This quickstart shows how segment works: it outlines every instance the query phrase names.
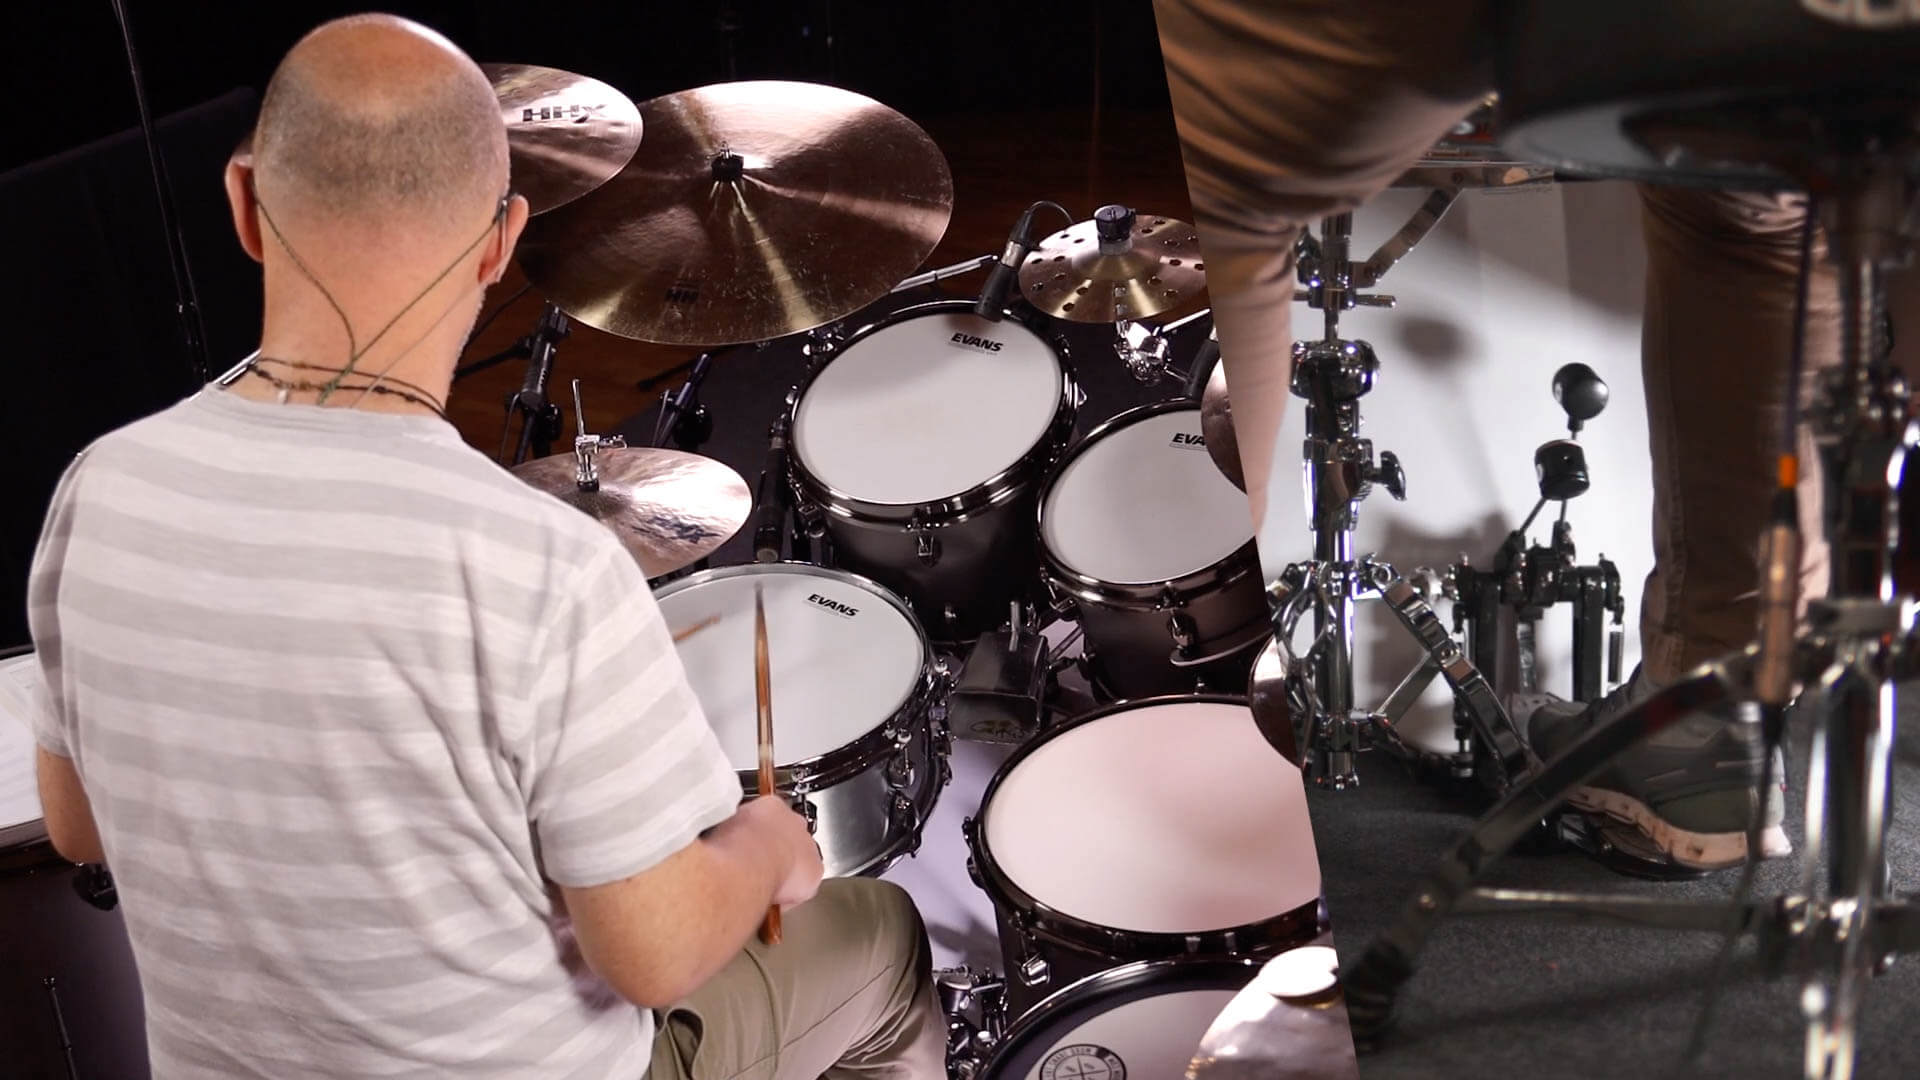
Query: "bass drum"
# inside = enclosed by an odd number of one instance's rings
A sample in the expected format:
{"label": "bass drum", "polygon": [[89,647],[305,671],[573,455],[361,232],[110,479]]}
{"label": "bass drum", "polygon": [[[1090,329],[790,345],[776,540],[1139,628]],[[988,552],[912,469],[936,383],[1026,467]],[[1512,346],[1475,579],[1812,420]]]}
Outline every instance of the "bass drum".
{"label": "bass drum", "polygon": [[118,910],[105,910],[83,897],[84,893],[111,907],[111,880],[101,868],[79,868],[54,852],[40,817],[29,710],[40,707],[34,690],[39,674],[30,655],[0,660],[0,959],[0,1075],[88,1080],[142,1080],[149,1075],[143,998],[124,921]]}
{"label": "bass drum", "polygon": [[792,476],[802,521],[819,522],[832,542],[832,562],[880,582],[906,598],[931,636],[942,643],[966,642],[1009,621],[1010,603],[1031,601],[1039,593],[1033,523],[1039,487],[1071,432],[1079,399],[1061,344],[1014,314],[996,323],[971,314],[971,302],[955,300],[913,306],[859,330],[825,355],[795,394],[790,416]]}

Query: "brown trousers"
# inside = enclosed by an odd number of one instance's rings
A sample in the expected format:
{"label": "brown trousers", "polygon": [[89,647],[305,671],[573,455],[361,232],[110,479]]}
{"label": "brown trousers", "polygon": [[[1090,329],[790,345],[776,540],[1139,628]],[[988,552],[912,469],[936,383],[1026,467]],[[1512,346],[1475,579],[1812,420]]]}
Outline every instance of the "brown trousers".
{"label": "brown trousers", "polygon": [[[1486,0],[1155,0],[1157,18],[1253,513],[1262,520],[1288,388],[1293,244],[1303,225],[1356,206],[1387,186],[1473,107],[1490,88],[1481,26]],[[1761,534],[1772,489],[1791,338],[1803,202],[1798,199],[1643,186],[1642,224],[1649,258],[1642,355],[1652,461],[1654,566],[1640,608],[1643,663],[1656,682],[1749,642],[1754,634]],[[1812,284],[1808,325],[1808,373],[1838,360],[1838,307],[1833,273],[1823,267]],[[1825,588],[1816,488],[1802,483],[1808,595]],[[1813,475],[1810,444],[1803,437],[1803,477]]]}
{"label": "brown trousers", "polygon": [[937,1080],[945,1076],[946,1027],[931,981],[931,959],[925,928],[912,900],[896,885],[869,879],[829,879],[813,900],[783,913],[783,943],[770,947],[753,940],[733,961],[687,999],[656,1015],[659,1024],[647,1080]]}

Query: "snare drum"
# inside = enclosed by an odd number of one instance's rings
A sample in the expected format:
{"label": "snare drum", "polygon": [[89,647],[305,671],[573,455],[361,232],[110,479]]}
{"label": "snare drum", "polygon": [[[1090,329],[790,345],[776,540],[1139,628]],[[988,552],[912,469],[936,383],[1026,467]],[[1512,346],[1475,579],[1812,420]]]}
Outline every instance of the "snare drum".
{"label": "snare drum", "polygon": [[149,1075],[143,998],[124,921],[118,910],[102,910],[83,899],[77,887],[82,871],[53,851],[41,818],[34,774],[34,746],[27,710],[38,706],[31,695],[31,658],[0,659],[0,958],[0,1043],[8,1076],[141,1078]]}
{"label": "snare drum", "polygon": [[979,815],[964,826],[970,850],[969,871],[995,904],[1008,979],[1008,1000],[1016,1015],[1047,993],[1086,975],[1131,961],[1182,956],[1229,958],[1266,956],[1311,940],[1320,929],[1320,878],[1299,770],[1267,746],[1242,699],[1216,695],[1151,699],[1105,707],[1048,731],[1011,755],[986,789]]}
{"label": "snare drum", "polygon": [[1272,631],[1247,498],[1214,464],[1205,447],[1199,403],[1182,398],[1125,411],[1093,430],[1067,455],[1045,488],[1039,517],[1045,579],[1061,614],[1076,618],[1084,631],[1086,662],[1091,682],[1108,697],[1133,698],[1206,689],[1235,692],[1244,687],[1259,647]]}
{"label": "snare drum", "polygon": [[828,353],[795,396],[790,415],[793,477],[803,520],[820,520],[833,543],[834,561],[886,585],[906,598],[932,635],[943,642],[966,641],[1007,621],[1011,601],[1031,599],[1038,589],[1032,522],[1038,487],[1065,444],[1079,398],[1065,359],[1065,347],[1014,316],[992,323],[971,313],[971,302],[955,300],[913,306],[856,332]]}
{"label": "snare drum", "polygon": [[945,672],[934,661],[927,639],[903,601],[872,581],[843,571],[785,563],[736,566],[695,573],[661,588],[656,595],[664,619],[677,632],[717,617],[677,645],[687,676],[748,796],[757,792],[758,731],[754,665],[754,600],[756,588],[763,589],[767,617],[777,788],[794,796],[819,841],[828,876],[876,875],[916,847],[941,788],[949,778],[944,718]]}

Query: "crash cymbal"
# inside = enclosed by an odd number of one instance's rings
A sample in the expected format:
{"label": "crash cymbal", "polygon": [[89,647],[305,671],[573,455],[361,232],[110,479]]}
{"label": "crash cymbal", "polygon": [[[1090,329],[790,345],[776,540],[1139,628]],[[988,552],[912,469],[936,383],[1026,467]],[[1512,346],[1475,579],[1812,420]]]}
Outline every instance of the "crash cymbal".
{"label": "crash cymbal", "polygon": [[1312,945],[1284,952],[1266,963],[1259,974],[1227,1004],[1205,1035],[1186,1075],[1192,1080],[1357,1080],[1359,1073],[1346,1010],[1337,985],[1337,959],[1332,947]]}
{"label": "crash cymbal", "polygon": [[494,86],[507,129],[513,190],[527,198],[532,215],[547,212],[589,193],[620,172],[630,162],[642,136],[642,119],[635,105],[619,91],[599,80],[555,69],[521,64],[488,64],[481,67]]}
{"label": "crash cymbal", "polygon": [[660,448],[600,449],[594,457],[599,476],[597,490],[583,490],[577,482],[577,459],[572,451],[536,459],[514,467],[513,472],[528,483],[561,499],[611,528],[637,560],[648,579],[681,569],[713,553],[738,531],[752,510],[752,496],[745,481],[727,465],[701,455]]}
{"label": "crash cymbal", "polygon": [[519,251],[528,278],[564,311],[586,325],[628,338],[671,345],[706,347],[771,340],[838,320],[884,295],[929,255],[946,229],[954,194],[946,158],[922,129],[899,113],[860,94],[822,85],[793,82],[737,82],[684,91],[640,104],[647,137],[626,169],[592,194],[530,224]]}
{"label": "crash cymbal", "polygon": [[1206,282],[1195,227],[1161,215],[1141,214],[1121,206],[1105,206],[1096,212],[1095,218],[1049,236],[1027,256],[1018,273],[1022,295],[1038,310],[1064,320],[1092,323],[1142,319],[1171,309],[1199,296]]}
{"label": "crash cymbal", "polygon": [[1224,363],[1217,362],[1204,388],[1201,401],[1201,424],[1206,449],[1217,467],[1235,486],[1244,492],[1246,486],[1237,444],[1237,437],[1233,426]]}

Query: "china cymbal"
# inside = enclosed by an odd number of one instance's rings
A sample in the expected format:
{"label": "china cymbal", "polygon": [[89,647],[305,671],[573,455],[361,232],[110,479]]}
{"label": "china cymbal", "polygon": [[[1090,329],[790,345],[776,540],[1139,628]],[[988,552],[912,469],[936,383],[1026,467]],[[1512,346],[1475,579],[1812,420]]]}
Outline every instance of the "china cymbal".
{"label": "china cymbal", "polygon": [[1324,945],[1310,945],[1280,954],[1265,964],[1259,974],[1229,1002],[1204,1036],[1186,1075],[1194,1080],[1358,1080],[1359,1073],[1345,1005],[1337,985],[1335,950]]}
{"label": "china cymbal", "polygon": [[1070,321],[1095,323],[1148,318],[1196,298],[1205,287],[1204,267],[1194,226],[1161,215],[1141,214],[1121,206],[1105,206],[1092,219],[1051,235],[1030,253],[1018,272],[1022,295],[1031,305],[1048,315]]}
{"label": "china cymbal", "polygon": [[1238,488],[1244,492],[1246,486],[1233,425],[1224,363],[1217,362],[1204,388],[1201,401],[1201,423],[1206,449],[1220,471]]}
{"label": "china cymbal", "polygon": [[634,103],[610,85],[595,79],[555,69],[521,64],[488,64],[481,67],[494,86],[507,129],[513,190],[528,199],[531,215],[545,213],[589,193],[620,172],[630,161],[642,138],[642,118]]}
{"label": "china cymbal", "polygon": [[635,558],[648,579],[679,570],[713,553],[738,531],[752,511],[752,497],[745,480],[725,464],[700,455],[662,448],[600,449],[594,458],[600,479],[596,490],[582,490],[577,481],[577,461],[573,451],[527,461],[512,470],[522,480],[567,502],[612,529]]}
{"label": "china cymbal", "polygon": [[860,94],[811,83],[758,81],[720,84],[669,95],[640,104],[647,137],[626,168],[597,191],[530,224],[519,250],[524,271],[551,301],[581,323],[624,337],[669,345],[708,347],[771,340],[833,322],[878,299],[921,264],[943,235],[952,209],[953,185],[945,157],[921,128],[896,111]]}

